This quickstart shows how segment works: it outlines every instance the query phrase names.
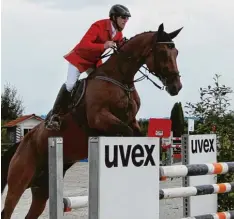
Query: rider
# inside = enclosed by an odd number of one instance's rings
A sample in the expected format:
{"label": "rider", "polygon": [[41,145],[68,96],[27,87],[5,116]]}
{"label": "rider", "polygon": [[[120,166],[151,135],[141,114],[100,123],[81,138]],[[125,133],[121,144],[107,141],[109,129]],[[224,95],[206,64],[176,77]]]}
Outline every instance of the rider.
{"label": "rider", "polygon": [[66,113],[70,98],[70,93],[74,86],[76,82],[79,78],[80,74],[86,71],[87,74],[91,73],[96,67],[102,64],[102,60],[99,58],[106,49],[111,48],[116,44],[120,43],[123,39],[122,31],[125,27],[126,23],[131,15],[127,7],[117,4],[112,6],[109,12],[109,19],[104,19],[97,21],[91,25],[89,29],[78,44],[66,55],[63,57],[69,62],[68,65],[67,79],[60,89],[53,107],[50,118],[46,123],[47,129],[52,129],[59,130],[61,121],[60,123],[59,113],[63,114]]}

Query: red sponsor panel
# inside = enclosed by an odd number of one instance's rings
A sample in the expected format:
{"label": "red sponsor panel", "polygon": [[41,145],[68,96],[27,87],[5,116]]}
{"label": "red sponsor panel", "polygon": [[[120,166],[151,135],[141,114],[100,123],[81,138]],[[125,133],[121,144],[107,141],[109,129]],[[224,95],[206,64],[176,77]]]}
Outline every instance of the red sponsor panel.
{"label": "red sponsor panel", "polygon": [[171,120],[169,119],[154,118],[150,118],[149,120],[148,133],[148,137],[153,137],[168,138],[170,137],[171,129]]}

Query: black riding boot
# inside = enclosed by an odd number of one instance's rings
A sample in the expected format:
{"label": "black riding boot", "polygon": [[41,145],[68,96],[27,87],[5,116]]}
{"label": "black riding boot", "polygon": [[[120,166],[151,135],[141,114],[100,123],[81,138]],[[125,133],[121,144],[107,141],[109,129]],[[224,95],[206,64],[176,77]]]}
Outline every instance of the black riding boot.
{"label": "black riding boot", "polygon": [[66,86],[64,83],[61,87],[56,99],[52,110],[50,114],[48,119],[46,119],[46,123],[45,125],[47,129],[52,130],[60,130],[61,122],[60,114],[61,115],[67,113],[69,101],[70,101],[70,92],[67,91]]}

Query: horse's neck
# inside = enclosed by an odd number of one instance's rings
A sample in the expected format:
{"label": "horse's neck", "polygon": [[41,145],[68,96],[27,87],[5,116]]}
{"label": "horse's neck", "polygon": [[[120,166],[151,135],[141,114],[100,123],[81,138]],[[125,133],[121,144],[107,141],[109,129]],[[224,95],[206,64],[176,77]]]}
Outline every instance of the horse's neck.
{"label": "horse's neck", "polygon": [[135,74],[138,72],[139,68],[143,65],[143,61],[140,60],[141,57],[146,48],[147,42],[148,44],[149,39],[142,37],[139,36],[131,40],[131,42],[127,42],[123,47],[123,51],[120,52],[120,54],[110,57],[102,67],[102,71],[106,73],[109,76],[121,82],[126,83],[130,83],[134,81]]}

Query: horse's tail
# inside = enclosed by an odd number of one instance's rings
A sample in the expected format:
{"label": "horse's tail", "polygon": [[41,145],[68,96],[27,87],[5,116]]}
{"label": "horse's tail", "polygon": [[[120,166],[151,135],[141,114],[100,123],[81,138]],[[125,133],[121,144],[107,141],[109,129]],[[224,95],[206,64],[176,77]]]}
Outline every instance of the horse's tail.
{"label": "horse's tail", "polygon": [[15,153],[17,149],[20,142],[19,142],[9,147],[7,151],[5,151],[1,158],[1,192],[2,194],[4,190],[7,183],[7,179],[9,166],[11,159]]}

